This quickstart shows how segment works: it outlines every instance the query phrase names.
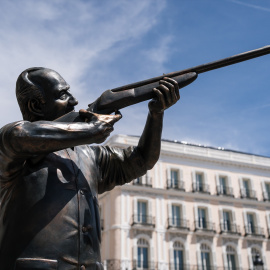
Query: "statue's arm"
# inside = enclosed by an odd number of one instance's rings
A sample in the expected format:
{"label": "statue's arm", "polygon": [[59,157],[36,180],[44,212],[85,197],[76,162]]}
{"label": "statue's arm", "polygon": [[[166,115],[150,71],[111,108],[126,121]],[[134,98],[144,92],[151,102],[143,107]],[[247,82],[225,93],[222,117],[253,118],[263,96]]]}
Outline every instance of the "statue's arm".
{"label": "statue's arm", "polygon": [[156,98],[149,102],[149,112],[146,124],[143,132],[138,144],[138,148],[144,160],[147,170],[152,169],[155,164],[159,158],[161,146],[161,138],[163,125],[163,121],[164,111],[168,108],[174,104],[180,99],[179,88],[177,82],[170,78],[163,78],[165,79],[160,81],[160,85],[157,89],[153,89],[156,94]]}
{"label": "statue's arm", "polygon": [[111,119],[105,121],[97,119],[96,118],[87,123],[66,123],[46,121],[40,121],[34,122],[22,121],[10,128],[5,140],[6,144],[9,144],[9,148],[11,148],[12,152],[19,156],[29,156],[33,155],[44,154],[79,145],[103,142],[109,135],[113,129],[113,125],[115,122],[115,116],[112,116]]}

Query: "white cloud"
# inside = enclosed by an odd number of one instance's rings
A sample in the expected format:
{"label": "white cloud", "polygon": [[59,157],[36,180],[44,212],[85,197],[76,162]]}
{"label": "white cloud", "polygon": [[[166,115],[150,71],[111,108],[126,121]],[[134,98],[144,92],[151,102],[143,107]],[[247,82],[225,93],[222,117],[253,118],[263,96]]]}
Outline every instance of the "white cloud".
{"label": "white cloud", "polygon": [[270,8],[263,7],[258,5],[251,4],[244,2],[236,0],[230,0],[231,2],[241,5],[255,9],[263,11],[270,12]]}
{"label": "white cloud", "polygon": [[[0,34],[1,39],[0,48],[0,71],[1,77],[0,86],[2,98],[1,105],[1,113],[5,112],[5,118],[1,118],[0,126],[8,122],[17,120],[21,118],[16,102],[14,91],[17,76],[26,68],[33,66],[45,66],[56,70],[68,81],[78,99],[83,99],[82,106],[86,106],[98,93],[89,93],[87,82],[95,80],[95,76],[105,77],[112,67],[106,64],[111,62],[131,47],[147,33],[157,23],[156,19],[165,6],[165,0],[151,1],[104,1],[102,5],[99,1],[40,1],[29,0],[27,1],[17,1],[2,3]],[[99,90],[103,89],[102,82],[107,80],[99,80]],[[151,59],[152,63],[156,61],[161,64],[160,60]],[[159,45],[164,48],[164,43]],[[93,82],[93,87],[98,88]]]}

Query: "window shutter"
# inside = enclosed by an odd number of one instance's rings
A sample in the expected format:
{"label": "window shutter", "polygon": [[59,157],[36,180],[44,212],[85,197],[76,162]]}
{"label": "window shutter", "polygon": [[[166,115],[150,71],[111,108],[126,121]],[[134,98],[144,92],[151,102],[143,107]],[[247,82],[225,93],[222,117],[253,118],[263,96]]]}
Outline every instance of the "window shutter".
{"label": "window shutter", "polygon": [[268,197],[268,193],[266,192],[265,183],[264,181],[261,181],[261,185],[263,194],[263,198],[270,199]]}
{"label": "window shutter", "polygon": [[168,214],[169,218],[172,218],[172,206],[171,202],[168,202]]}
{"label": "window shutter", "polygon": [[172,266],[174,262],[174,252],[172,247],[169,251],[169,257],[171,259],[169,259]]}
{"label": "window shutter", "polygon": [[203,184],[207,185],[208,183],[207,174],[205,173],[203,173],[204,179],[203,180]]}
{"label": "window shutter", "polygon": [[[181,168],[179,171],[179,178],[180,176],[179,182],[185,182],[184,181],[183,175],[183,171]],[[179,184],[180,187],[180,183]]]}
{"label": "window shutter", "polygon": [[138,213],[137,204],[138,203],[137,198],[134,198],[134,202],[133,200],[134,204],[133,206],[134,210],[134,220],[137,221],[137,217]]}
{"label": "window shutter", "polygon": [[147,215],[152,216],[152,199],[149,199],[148,202],[148,210]]}
{"label": "window shutter", "polygon": [[232,187],[231,176],[228,176],[228,186],[231,187]]}
{"label": "window shutter", "polygon": [[239,182],[240,194],[241,196],[241,188],[243,191],[243,183],[242,178],[239,178]]}
{"label": "window shutter", "polygon": [[232,220],[233,218],[232,222],[235,224],[237,224],[235,212],[233,209],[232,214]]}
{"label": "window shutter", "polygon": [[220,185],[219,180],[219,175],[217,174],[215,174],[216,188],[216,193],[217,191],[217,187]]}
{"label": "window shutter", "polygon": [[219,209],[219,214],[220,220],[219,218],[221,224],[222,223],[224,222],[223,217],[223,210],[221,209]]}
{"label": "window shutter", "polygon": [[192,182],[193,184],[196,183],[196,174],[194,170],[192,172]]}

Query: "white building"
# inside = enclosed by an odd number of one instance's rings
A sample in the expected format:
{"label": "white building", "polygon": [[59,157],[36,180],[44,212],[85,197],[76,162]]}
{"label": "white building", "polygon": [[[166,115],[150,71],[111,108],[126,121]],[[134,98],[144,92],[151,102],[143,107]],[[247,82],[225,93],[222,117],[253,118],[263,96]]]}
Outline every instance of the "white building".
{"label": "white building", "polygon": [[[170,141],[162,141],[162,145],[160,159],[152,170],[148,171],[146,175],[126,185],[117,187],[111,191],[100,195],[99,200],[103,227],[102,236],[102,258],[108,270],[155,269],[163,270],[198,269],[208,270],[217,269],[253,269],[253,262],[256,254],[260,255],[264,264],[264,269],[270,269],[270,243],[269,239],[270,217],[270,158],[234,151]],[[111,146],[124,147],[132,145],[137,145],[138,137],[117,135],[110,138],[107,144]]]}

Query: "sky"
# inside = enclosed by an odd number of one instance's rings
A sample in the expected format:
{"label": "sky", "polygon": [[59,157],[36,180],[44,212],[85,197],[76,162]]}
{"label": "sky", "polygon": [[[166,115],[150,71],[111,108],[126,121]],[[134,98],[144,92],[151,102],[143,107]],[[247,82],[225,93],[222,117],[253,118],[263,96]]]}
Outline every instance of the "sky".
{"label": "sky", "polygon": [[[119,86],[206,63],[265,46],[270,44],[269,26],[270,22],[270,1],[266,0],[119,0],[48,0],[44,1],[28,0],[1,1],[0,16],[0,73],[1,113],[0,126],[22,119],[16,100],[15,87],[17,77],[26,68],[38,66],[50,68],[59,72],[71,87],[71,91],[79,101],[78,109],[85,108],[105,91]],[[195,82],[181,90],[181,100],[165,112],[163,133],[162,138],[236,150],[270,157],[270,78],[269,74],[270,54],[262,57],[199,75]],[[147,101],[121,110],[123,117],[115,126],[114,134],[140,135],[143,130],[148,111]]]}

